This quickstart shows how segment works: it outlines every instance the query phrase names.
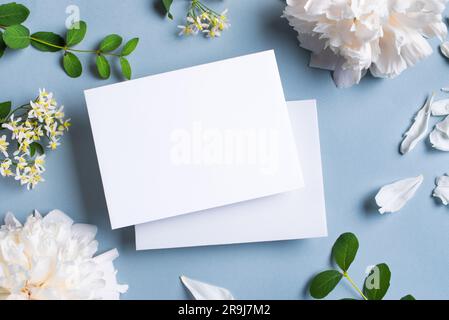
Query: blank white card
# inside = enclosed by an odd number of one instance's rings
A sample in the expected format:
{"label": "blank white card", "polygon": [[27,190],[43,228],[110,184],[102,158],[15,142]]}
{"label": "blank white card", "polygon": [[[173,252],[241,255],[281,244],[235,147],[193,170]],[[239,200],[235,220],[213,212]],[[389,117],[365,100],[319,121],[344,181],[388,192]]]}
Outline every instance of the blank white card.
{"label": "blank white card", "polygon": [[154,221],[290,191],[303,187],[303,178],[274,52],[268,51],[254,54],[90,90],[85,93],[110,219],[113,229]]}
{"label": "blank white card", "polygon": [[186,247],[273,241],[323,237],[327,236],[327,229],[325,203],[317,113],[315,101],[288,102],[290,114],[304,172],[305,188],[286,193],[188,215],[163,220],[136,226],[136,245],[138,250],[160,249]]}

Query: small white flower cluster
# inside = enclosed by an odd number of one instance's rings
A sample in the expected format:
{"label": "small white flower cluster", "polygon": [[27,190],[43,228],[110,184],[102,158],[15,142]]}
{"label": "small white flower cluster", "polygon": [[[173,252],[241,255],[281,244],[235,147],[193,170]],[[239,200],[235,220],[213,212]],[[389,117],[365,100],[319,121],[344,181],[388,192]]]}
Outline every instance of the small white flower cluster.
{"label": "small white flower cluster", "polygon": [[181,36],[197,35],[200,32],[205,34],[209,38],[215,38],[221,36],[221,32],[229,28],[230,26],[227,15],[227,10],[226,10],[220,14],[211,9],[207,7],[198,0],[193,0],[190,8],[187,15],[187,24],[178,26],[182,31],[178,34]]}
{"label": "small white flower cluster", "polygon": [[[60,144],[60,139],[69,128],[71,126],[70,119],[66,120],[62,105],[59,109],[52,93],[45,92],[45,89],[39,91],[39,95],[37,99],[26,105],[20,107],[11,112],[5,123],[1,124],[2,129],[7,129],[10,133],[10,138],[11,142],[8,142],[8,136],[4,135],[0,137],[0,156],[5,157],[0,160],[0,175],[4,177],[13,177],[23,185],[26,185],[29,190],[33,188],[39,183],[43,181],[42,174],[45,170],[45,161],[44,148],[41,144],[42,139],[48,139],[48,149],[55,150]],[[10,149],[13,141],[17,141],[17,148],[13,153]]]}

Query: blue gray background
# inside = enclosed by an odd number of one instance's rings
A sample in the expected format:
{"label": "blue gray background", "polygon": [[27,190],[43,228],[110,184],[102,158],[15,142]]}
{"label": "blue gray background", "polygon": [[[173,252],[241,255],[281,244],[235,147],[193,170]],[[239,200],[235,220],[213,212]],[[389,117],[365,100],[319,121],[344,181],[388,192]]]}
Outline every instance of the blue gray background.
{"label": "blue gray background", "polygon": [[[52,31],[64,33],[65,8],[73,3],[81,8],[81,18],[88,22],[88,35],[82,47],[92,48],[108,33],[119,33],[128,39],[138,35],[141,39],[140,47],[131,58],[135,78],[275,48],[287,100],[318,99],[329,230],[330,238],[286,242],[142,252],[135,252],[133,228],[111,231],[90,127],[82,90],[120,81],[120,77],[113,76],[109,81],[99,81],[92,71],[92,56],[83,56],[87,70],[81,78],[74,80],[67,77],[60,67],[60,55],[43,53],[30,49],[18,52],[8,52],[0,61],[0,100],[12,100],[18,105],[36,96],[38,88],[44,87],[55,92],[58,102],[63,103],[74,124],[59,151],[49,154],[46,182],[30,193],[11,180],[0,180],[0,216],[10,210],[23,220],[35,208],[45,213],[55,208],[65,211],[76,221],[98,225],[101,252],[117,247],[121,255],[116,264],[119,280],[131,286],[125,299],[184,299],[189,298],[177,278],[182,274],[228,288],[240,299],[308,299],[307,286],[313,274],[330,267],[330,249],[337,236],[346,231],[356,232],[360,241],[360,252],[349,272],[361,286],[367,266],[386,261],[392,270],[391,288],[386,298],[397,299],[410,292],[420,299],[443,299],[449,297],[449,209],[431,198],[435,177],[449,171],[449,154],[432,150],[428,142],[421,142],[412,153],[402,158],[398,152],[399,143],[413,116],[430,92],[437,91],[449,83],[449,64],[438,52],[394,80],[383,80],[366,77],[359,86],[344,90],[335,88],[328,72],[308,68],[309,54],[298,47],[295,33],[281,16],[285,3],[279,0],[205,1],[218,9],[228,8],[232,26],[219,40],[212,41],[202,38],[178,38],[176,25],[181,24],[188,5],[187,1],[175,0],[174,8],[175,22],[163,19],[155,8],[156,0],[111,1],[105,0],[76,1],[56,0],[22,1],[30,8],[32,13],[26,25],[34,31]],[[379,187],[390,182],[424,173],[425,182],[413,200],[399,214],[379,216],[372,200]],[[358,297],[348,284],[343,283],[329,298]],[[122,155],[117,148],[117,156],[124,157],[130,173],[138,171],[135,154]],[[123,109],[110,112],[121,112],[124,117],[134,117],[138,126],[144,121],[130,111],[124,102]],[[432,41],[435,50],[439,43]]]}

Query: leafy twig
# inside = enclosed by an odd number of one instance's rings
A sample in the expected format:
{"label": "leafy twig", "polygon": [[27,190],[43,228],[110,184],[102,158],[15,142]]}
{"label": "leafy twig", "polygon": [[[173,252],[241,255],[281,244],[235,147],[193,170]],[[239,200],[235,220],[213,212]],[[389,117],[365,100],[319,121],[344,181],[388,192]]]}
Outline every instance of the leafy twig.
{"label": "leafy twig", "polygon": [[[360,296],[364,300],[382,300],[386,294],[390,286],[391,273],[388,266],[385,263],[379,264],[372,268],[364,283],[363,290],[360,289],[348,274],[348,270],[355,258],[359,248],[359,243],[357,237],[351,233],[345,233],[338,238],[333,247],[332,252],[332,256],[340,270],[333,269],[322,272],[315,276],[310,287],[310,295],[316,299],[322,299],[328,296],[335,288],[339,284],[344,277]],[[400,300],[416,300],[412,295],[407,295]],[[346,300],[353,300],[351,299],[343,299]]]}
{"label": "leafy twig", "polygon": [[63,52],[63,66],[65,71],[70,77],[75,78],[81,76],[83,69],[81,62],[75,53],[92,54],[96,55],[96,62],[98,73],[102,79],[108,79],[111,74],[111,67],[107,57],[115,57],[119,59],[121,67],[122,74],[127,80],[131,79],[132,73],[131,66],[127,58],[137,47],[139,39],[135,38],[126,43],[118,53],[117,51],[121,46],[123,42],[123,38],[116,34],[112,34],[105,37],[98,48],[93,50],[78,49],[74,48],[83,41],[87,32],[87,24],[83,21],[75,22],[68,31],[65,38],[53,32],[38,32],[31,34],[30,30],[21,24],[26,21],[30,13],[27,7],[13,2],[5,5],[0,5],[0,57],[2,57],[7,47],[14,50],[25,49],[31,45],[36,49],[43,52]]}

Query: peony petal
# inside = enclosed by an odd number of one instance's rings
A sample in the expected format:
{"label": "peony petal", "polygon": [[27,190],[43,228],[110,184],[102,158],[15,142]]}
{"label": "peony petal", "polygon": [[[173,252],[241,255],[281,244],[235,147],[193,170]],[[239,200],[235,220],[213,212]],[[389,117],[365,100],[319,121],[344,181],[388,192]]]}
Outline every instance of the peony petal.
{"label": "peony petal", "polygon": [[9,212],[6,214],[5,221],[5,225],[9,228],[14,230],[15,229],[22,227],[22,225],[15,217],[11,212]]}
{"label": "peony petal", "polygon": [[318,53],[322,52],[325,48],[326,42],[322,39],[321,39],[317,36],[315,36],[303,33],[298,33],[298,38],[301,47],[314,53]]}
{"label": "peony petal", "polygon": [[439,130],[435,129],[430,135],[430,141],[432,145],[432,147],[438,150],[442,151],[449,152],[449,138],[446,134]]}
{"label": "peony petal", "polygon": [[103,278],[105,282],[104,288],[98,289],[95,294],[99,299],[104,300],[120,300],[120,294],[126,293],[128,290],[128,286],[118,284],[116,276],[116,271],[113,262],[119,255],[118,251],[115,249],[98,256],[93,259],[98,266],[98,270],[103,271]]}
{"label": "peony petal", "polygon": [[435,126],[435,128],[430,135],[430,140],[434,148],[439,150],[442,151],[449,151],[449,117],[447,117],[442,121]]}
{"label": "peony petal", "polygon": [[433,102],[431,107],[432,115],[435,116],[445,116],[449,115],[449,99],[445,99],[443,100],[435,101]]}
{"label": "peony petal", "polygon": [[441,53],[446,57],[449,58],[449,41],[444,41],[446,42],[443,42],[440,46]]}
{"label": "peony petal", "polygon": [[440,199],[444,205],[448,205],[449,203],[449,177],[447,174],[436,179],[436,184],[437,186],[434,191],[433,196]]}
{"label": "peony petal", "polygon": [[347,88],[351,87],[356,84],[358,84],[364,75],[366,74],[366,69],[365,71],[352,69],[346,69],[343,67],[344,61],[345,63],[344,59],[340,59],[339,63],[337,65],[333,74],[333,78],[335,83],[338,88]]}
{"label": "peony petal", "polygon": [[226,289],[207,284],[202,282],[190,279],[184,276],[181,276],[181,280],[184,285],[189,291],[196,300],[235,300],[231,293]]}
{"label": "peony petal", "polygon": [[98,228],[96,226],[84,224],[74,224],[72,227],[72,234],[76,237],[82,239],[83,239],[89,242],[94,240],[96,236]]}
{"label": "peony petal", "polygon": [[424,179],[422,175],[415,178],[411,178],[405,179],[383,187],[376,196],[375,200],[378,206],[380,207],[379,212],[382,214],[387,213],[391,213],[396,212],[402,209],[406,204],[415,194],[421,185]]}
{"label": "peony petal", "polygon": [[44,217],[43,220],[44,224],[48,223],[52,224],[53,223],[57,224],[72,225],[74,221],[70,218],[63,212],[59,210],[53,210]]}
{"label": "peony petal", "polygon": [[41,257],[37,259],[39,260],[33,262],[32,268],[30,272],[30,277],[28,281],[31,284],[38,286],[45,281],[53,270],[53,266],[52,259],[48,257]]}
{"label": "peony petal", "polygon": [[409,130],[406,132],[405,137],[401,145],[400,150],[401,153],[404,154],[408,153],[416,147],[417,143],[425,137],[427,133],[429,125],[429,121],[431,113],[431,106],[433,102],[434,96],[433,94],[427,101],[423,108],[420,110],[414,120],[414,122]]}
{"label": "peony petal", "polygon": [[327,49],[318,54],[312,53],[311,56],[310,63],[310,67],[315,68],[334,71],[337,65],[340,58],[331,50]]}
{"label": "peony petal", "polygon": [[436,129],[448,135],[449,135],[449,117],[446,117],[443,121],[440,122],[436,125]]}

